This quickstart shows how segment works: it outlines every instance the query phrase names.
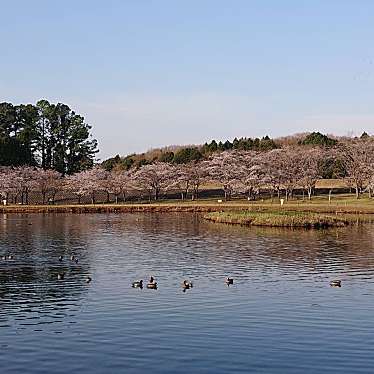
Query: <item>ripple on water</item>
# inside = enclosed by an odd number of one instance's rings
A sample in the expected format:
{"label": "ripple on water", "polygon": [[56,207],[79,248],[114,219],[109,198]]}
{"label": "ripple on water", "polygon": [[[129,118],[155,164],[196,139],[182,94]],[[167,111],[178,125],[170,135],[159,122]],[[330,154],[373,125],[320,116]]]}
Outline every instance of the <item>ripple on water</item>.
{"label": "ripple on water", "polygon": [[[13,253],[14,261],[0,261],[0,362],[1,372],[18,373],[26,368],[28,373],[55,373],[78,372],[90,374],[108,372],[200,373],[253,372],[276,373],[325,372],[348,373],[371,372],[374,362],[372,351],[374,340],[373,322],[374,266],[373,245],[374,227],[368,226],[322,231],[312,231],[232,227],[207,223],[192,214],[170,214],[114,215],[48,215],[6,216],[0,220],[0,255]],[[150,275],[155,276],[159,290],[133,289],[130,284],[137,279],[148,280]],[[193,280],[195,287],[182,293],[181,283],[183,279]],[[329,281],[335,278],[342,279],[342,288],[330,288]],[[234,285],[229,287],[224,283],[226,275],[234,278]],[[57,281],[57,272],[66,272],[64,281]],[[71,254],[79,258],[78,264],[69,261]],[[88,274],[94,279],[89,285],[85,281]],[[64,256],[63,262],[57,261],[60,255]]]}

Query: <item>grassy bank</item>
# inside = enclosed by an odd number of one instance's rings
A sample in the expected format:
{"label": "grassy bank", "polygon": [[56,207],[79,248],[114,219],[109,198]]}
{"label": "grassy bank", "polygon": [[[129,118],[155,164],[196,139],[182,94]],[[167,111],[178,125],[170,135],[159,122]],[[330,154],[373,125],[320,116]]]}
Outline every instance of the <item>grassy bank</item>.
{"label": "grassy bank", "polygon": [[334,214],[374,214],[374,199],[370,199],[366,197],[357,200],[351,195],[344,195],[334,196],[330,202],[326,196],[319,196],[310,201],[298,199],[294,199],[286,202],[282,208],[278,200],[262,200],[251,202],[241,199],[237,199],[227,202],[222,202],[218,203],[216,199],[209,199],[194,201],[164,200],[154,203],[139,203],[80,205],[76,204],[64,205],[18,205],[0,206],[0,213],[123,213],[146,212],[193,212],[204,213],[220,211],[233,212],[247,211],[254,212],[280,212],[289,211]]}
{"label": "grassy bank", "polygon": [[341,227],[357,222],[357,217],[330,215],[319,213],[288,211],[266,212],[242,211],[240,212],[214,212],[206,214],[204,218],[210,221],[219,223],[236,224],[250,226],[290,227],[315,228]]}

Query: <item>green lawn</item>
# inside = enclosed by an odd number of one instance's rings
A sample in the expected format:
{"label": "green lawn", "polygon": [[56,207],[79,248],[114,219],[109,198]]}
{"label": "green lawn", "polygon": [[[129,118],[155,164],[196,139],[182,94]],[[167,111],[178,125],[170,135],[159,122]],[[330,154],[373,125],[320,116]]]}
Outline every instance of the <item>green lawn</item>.
{"label": "green lawn", "polygon": [[203,199],[195,201],[187,200],[183,201],[177,200],[164,200],[150,203],[145,201],[141,203],[108,204],[82,205],[73,204],[65,205],[22,205],[18,205],[0,206],[0,212],[60,212],[64,211],[69,212],[75,211],[79,212],[112,211],[184,211],[222,211],[242,210],[261,211],[296,211],[334,213],[338,212],[347,213],[374,213],[374,199],[369,199],[366,195],[357,200],[353,194],[348,194],[344,195],[333,195],[330,202],[326,195],[314,197],[312,200],[293,199],[284,202],[282,207],[278,199],[270,200],[249,201],[242,199],[234,199],[231,201],[226,201],[218,202],[218,198],[210,199]]}

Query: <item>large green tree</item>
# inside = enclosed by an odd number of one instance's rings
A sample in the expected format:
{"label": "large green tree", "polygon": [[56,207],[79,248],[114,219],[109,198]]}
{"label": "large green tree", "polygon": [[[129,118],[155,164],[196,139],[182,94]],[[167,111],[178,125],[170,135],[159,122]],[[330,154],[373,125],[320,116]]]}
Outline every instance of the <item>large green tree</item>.
{"label": "large green tree", "polygon": [[0,165],[37,165],[45,169],[53,169],[63,174],[69,174],[90,168],[94,162],[94,157],[97,150],[97,141],[91,137],[91,126],[87,124],[82,116],[74,112],[65,103],[52,104],[45,100],[40,100],[36,105],[28,104],[23,104],[15,106],[10,103],[0,103]]}

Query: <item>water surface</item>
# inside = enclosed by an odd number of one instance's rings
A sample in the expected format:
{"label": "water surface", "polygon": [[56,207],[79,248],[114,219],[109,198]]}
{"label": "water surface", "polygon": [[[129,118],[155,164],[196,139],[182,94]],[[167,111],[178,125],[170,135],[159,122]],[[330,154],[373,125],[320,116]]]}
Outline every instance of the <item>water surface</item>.
{"label": "water surface", "polygon": [[[0,256],[13,254],[14,260],[0,260],[0,373],[7,373],[142,373],[249,373],[372,373],[374,365],[374,244],[374,226],[370,225],[321,231],[245,228],[209,223],[192,214],[157,214],[61,215],[4,215],[0,217]],[[158,290],[134,289],[130,286],[134,279],[146,279],[151,275],[155,276],[159,286]],[[183,279],[191,279],[194,283],[194,289],[183,292],[180,286]],[[329,281],[335,278],[342,279],[342,288],[330,288]],[[234,285],[228,288],[223,281],[228,274],[234,278]],[[57,272],[66,271],[65,281],[57,281]],[[72,254],[79,258],[78,265],[68,260]],[[89,285],[84,281],[88,274],[94,279]],[[58,256],[63,254],[64,260],[59,263]]]}

